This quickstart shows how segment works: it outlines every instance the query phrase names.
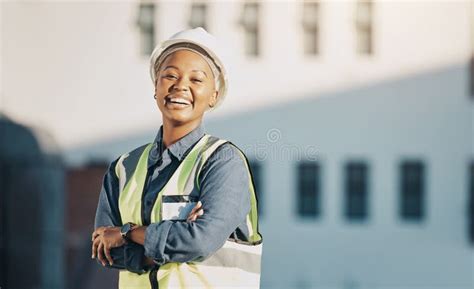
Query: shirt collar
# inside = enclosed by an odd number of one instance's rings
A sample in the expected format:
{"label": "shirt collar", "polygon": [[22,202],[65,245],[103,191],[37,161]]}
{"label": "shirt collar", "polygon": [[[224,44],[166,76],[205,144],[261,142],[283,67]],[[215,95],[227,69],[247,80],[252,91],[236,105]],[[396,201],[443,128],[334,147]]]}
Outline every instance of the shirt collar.
{"label": "shirt collar", "polygon": [[[198,127],[197,127],[177,141],[168,147],[167,150],[172,154],[180,161],[185,157],[185,153],[187,152],[189,148],[203,137],[205,133],[205,128],[203,123],[201,122]],[[149,156],[148,167],[150,167],[160,160],[162,158],[163,150],[163,141],[162,137],[163,131],[163,125],[161,125],[153,143]]]}

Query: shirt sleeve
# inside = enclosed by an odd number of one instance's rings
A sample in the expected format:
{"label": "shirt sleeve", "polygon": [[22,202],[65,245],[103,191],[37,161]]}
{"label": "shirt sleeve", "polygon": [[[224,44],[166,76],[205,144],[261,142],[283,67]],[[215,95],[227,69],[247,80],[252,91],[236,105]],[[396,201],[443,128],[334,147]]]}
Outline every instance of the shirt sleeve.
{"label": "shirt sleeve", "polygon": [[[112,162],[104,176],[94,223],[94,229],[104,226],[121,226],[122,224],[118,203],[119,193],[119,182],[115,172],[115,166],[118,160],[118,159]],[[144,262],[144,247],[131,241],[123,246],[111,249],[111,256],[115,263],[111,266],[107,263],[107,267],[119,269],[126,269],[129,271],[136,273],[141,273],[145,272]],[[96,257],[96,261],[100,264],[100,262]]]}
{"label": "shirt sleeve", "polygon": [[104,176],[100,193],[99,198],[95,219],[94,225],[94,229],[104,226],[120,226],[122,223],[118,205],[119,190],[118,187],[118,179],[116,175],[114,169],[118,159],[117,159],[110,164],[108,169]]}
{"label": "shirt sleeve", "polygon": [[238,226],[246,221],[246,217],[250,210],[249,178],[245,162],[241,157],[237,148],[229,143],[225,143],[214,152],[203,167],[199,176],[200,188],[200,199],[204,213],[193,222],[166,220],[151,224],[147,227],[144,246],[146,256],[154,259],[157,264],[161,265],[168,262],[186,262],[198,260],[209,256],[222,247],[227,239]]}

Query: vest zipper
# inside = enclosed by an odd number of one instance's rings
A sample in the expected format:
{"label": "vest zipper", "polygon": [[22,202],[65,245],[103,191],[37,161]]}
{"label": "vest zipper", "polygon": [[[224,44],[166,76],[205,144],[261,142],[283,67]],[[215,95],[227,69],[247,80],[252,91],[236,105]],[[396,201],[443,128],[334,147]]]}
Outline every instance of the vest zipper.
{"label": "vest zipper", "polygon": [[149,278],[151,286],[151,289],[159,289],[159,284],[157,278],[157,272],[159,268],[160,267],[155,267],[150,271]]}
{"label": "vest zipper", "polygon": [[[144,196],[146,191],[148,190],[151,179],[150,171],[153,172],[155,165],[147,169],[146,175],[145,178],[145,185],[143,189],[141,201],[142,202],[141,217],[143,226],[144,225],[149,225],[148,223],[146,224],[145,223]],[[159,289],[159,283],[157,279],[157,273],[159,269],[159,266],[154,266],[151,270],[149,274],[149,279],[151,287],[151,289]],[[160,159],[157,165],[157,166],[161,165],[162,161],[161,159]]]}
{"label": "vest zipper", "polygon": [[[147,170],[145,178],[145,184],[142,193],[141,200],[142,204],[141,215],[142,224],[147,226],[150,224],[147,222],[145,222],[145,209],[144,211],[145,202],[144,200],[145,192],[148,191],[148,190],[152,177],[153,170],[161,165],[163,161],[161,159],[157,162],[158,163],[153,165],[149,168]],[[156,203],[156,198],[155,201]],[[150,219],[151,221],[151,216]]]}
{"label": "vest zipper", "polygon": [[[145,186],[143,186],[142,199],[141,198],[142,206],[141,214],[142,220],[142,224],[145,226],[151,225],[147,222],[145,222],[145,209],[144,211],[145,205],[145,192],[148,191],[149,186],[150,188],[151,176],[154,174],[150,174],[155,168],[155,166],[152,166],[146,170],[145,182]],[[161,160],[158,165],[158,167],[161,163]]]}
{"label": "vest zipper", "polygon": [[146,173],[145,180],[145,185],[142,192],[141,199],[141,220],[143,225],[150,225],[147,223],[145,223],[145,211],[144,209],[145,203],[144,199],[145,193],[147,190],[149,186],[150,179],[152,179],[149,176],[150,168],[148,168]]}

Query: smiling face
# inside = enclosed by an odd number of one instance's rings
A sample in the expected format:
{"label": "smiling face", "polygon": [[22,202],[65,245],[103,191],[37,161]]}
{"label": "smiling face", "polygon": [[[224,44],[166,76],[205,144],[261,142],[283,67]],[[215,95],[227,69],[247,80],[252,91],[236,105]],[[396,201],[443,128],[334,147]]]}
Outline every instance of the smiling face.
{"label": "smiling face", "polygon": [[163,122],[169,122],[174,126],[180,125],[193,124],[201,122],[204,112],[210,107],[216,104],[218,92],[217,92],[212,71],[207,62],[197,53],[187,50],[178,50],[167,56],[156,73],[155,92],[157,104],[163,116]]}

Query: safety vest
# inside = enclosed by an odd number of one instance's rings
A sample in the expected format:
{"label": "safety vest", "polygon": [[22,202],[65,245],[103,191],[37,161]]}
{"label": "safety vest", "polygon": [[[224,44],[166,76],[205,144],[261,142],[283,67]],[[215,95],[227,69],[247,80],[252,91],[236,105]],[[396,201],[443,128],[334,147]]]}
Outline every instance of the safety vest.
{"label": "safety vest", "polygon": [[[144,274],[137,274],[122,269],[119,274],[119,289],[132,289],[204,288],[208,289],[233,288],[259,288],[262,250],[262,237],[258,230],[257,202],[252,177],[247,160],[244,154],[238,149],[240,156],[245,162],[249,176],[249,187],[251,194],[251,208],[246,218],[246,222],[250,237],[248,243],[228,238],[223,246],[209,257],[203,260],[182,263],[170,262],[155,268]],[[128,154],[122,155],[119,159],[115,168],[119,181],[119,208],[123,223],[131,222],[139,225],[143,225],[141,202],[143,192],[148,171],[148,156],[153,144],[148,144]],[[218,147],[228,141],[205,134],[191,150],[159,193],[153,207],[151,214],[151,222],[155,223],[161,220],[161,208],[163,196],[174,195],[188,196],[195,187],[199,190],[198,176],[205,162]]]}

